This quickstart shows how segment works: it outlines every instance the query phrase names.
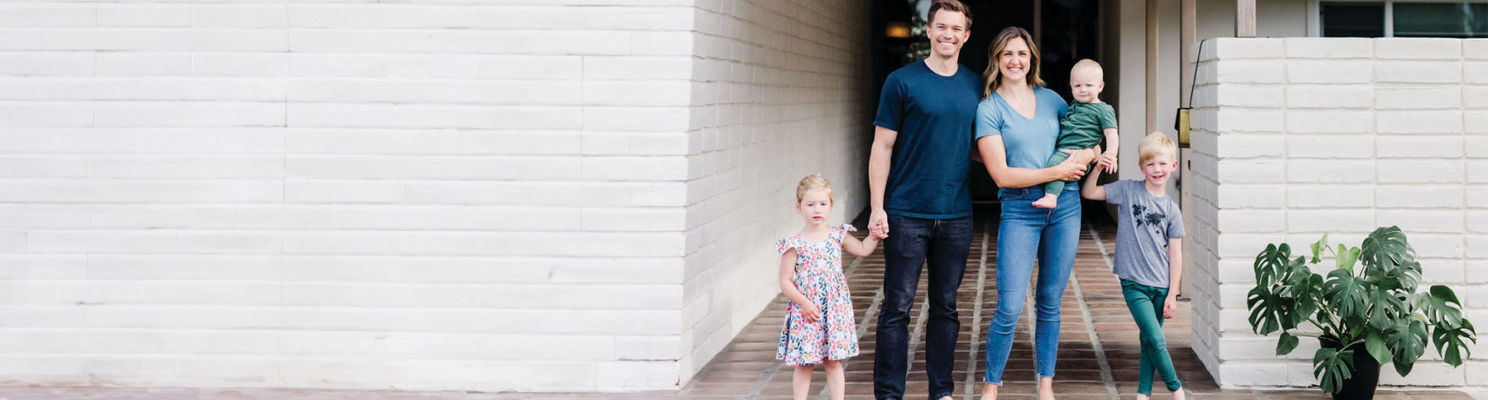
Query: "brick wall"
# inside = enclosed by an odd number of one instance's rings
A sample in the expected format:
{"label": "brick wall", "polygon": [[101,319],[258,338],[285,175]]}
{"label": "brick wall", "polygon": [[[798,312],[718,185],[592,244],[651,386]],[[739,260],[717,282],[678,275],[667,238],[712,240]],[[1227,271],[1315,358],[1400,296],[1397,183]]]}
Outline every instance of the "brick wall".
{"label": "brick wall", "polygon": [[795,184],[807,174],[819,172],[833,183],[836,202],[830,223],[842,223],[866,208],[866,149],[871,137],[872,101],[866,42],[869,3],[852,0],[813,1],[803,0],[736,1],[726,0],[697,0],[692,113],[688,128],[686,231],[681,368],[684,380],[698,370],[752,320],[778,292],[778,262],[773,243],[800,230],[801,220],[793,208]]}
{"label": "brick wall", "polygon": [[796,228],[789,186],[808,172],[823,171],[838,184],[838,219],[863,207],[866,6],[856,2],[637,0],[508,1],[260,1],[95,3],[34,1],[0,3],[0,194],[0,344],[0,378],[8,382],[95,385],[262,386],[474,390],[617,390],[674,388],[710,359],[775,293],[773,240]]}
{"label": "brick wall", "polygon": [[[1287,39],[1219,39],[1208,42],[1201,57],[1195,106],[1190,175],[1185,178],[1195,200],[1185,206],[1190,223],[1191,243],[1184,248],[1192,256],[1195,350],[1223,386],[1314,385],[1310,361],[1318,343],[1306,340],[1287,358],[1272,357],[1277,336],[1254,336],[1247,321],[1246,293],[1253,285],[1252,259],[1267,243],[1287,241],[1301,250],[1327,232],[1331,242],[1356,246],[1377,226],[1400,225],[1422,259],[1424,283],[1452,285],[1462,299],[1469,319],[1488,321],[1488,124],[1488,40],[1291,38]],[[1388,366],[1382,373],[1382,384],[1488,386],[1488,363],[1475,358],[1456,370],[1441,362],[1432,349],[1405,379]],[[1488,354],[1488,340],[1474,347],[1474,355]]]}

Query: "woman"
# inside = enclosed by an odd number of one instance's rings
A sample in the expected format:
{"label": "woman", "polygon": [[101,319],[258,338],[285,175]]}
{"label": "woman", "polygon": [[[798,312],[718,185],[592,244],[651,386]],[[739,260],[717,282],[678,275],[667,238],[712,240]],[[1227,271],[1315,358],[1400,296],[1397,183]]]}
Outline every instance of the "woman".
{"label": "woman", "polygon": [[1078,185],[1068,185],[1060,195],[1058,207],[1054,209],[1035,208],[1031,203],[1043,196],[1042,184],[1055,180],[1078,180],[1099,149],[1070,151],[1071,157],[1062,164],[1046,168],[1042,167],[1053,152],[1060,129],[1059,122],[1069,107],[1058,94],[1044,87],[1039,75],[1039,54],[1030,34],[1022,28],[1008,27],[998,35],[989,51],[989,65],[984,75],[984,98],[978,106],[976,126],[977,145],[986,168],[998,186],[1002,206],[997,249],[997,308],[987,333],[984,399],[996,399],[1035,261],[1040,265],[1036,288],[1036,311],[1035,347],[1039,399],[1053,399],[1052,379],[1057,356],[1061,301],[1074,260],[1079,237],[1081,212]]}

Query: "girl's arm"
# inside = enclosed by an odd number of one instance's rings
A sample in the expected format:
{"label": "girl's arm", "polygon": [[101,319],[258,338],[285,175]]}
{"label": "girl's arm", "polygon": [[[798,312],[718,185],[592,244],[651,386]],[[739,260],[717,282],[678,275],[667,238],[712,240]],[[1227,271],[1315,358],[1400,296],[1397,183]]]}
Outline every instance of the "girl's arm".
{"label": "girl's arm", "polygon": [[788,299],[795,303],[800,307],[803,314],[808,320],[813,321],[821,316],[815,304],[806,298],[793,282],[795,262],[797,257],[797,250],[793,248],[782,254],[779,273],[779,283],[781,291]]}
{"label": "girl's arm", "polygon": [[1170,267],[1170,276],[1168,294],[1164,304],[1164,318],[1172,318],[1176,311],[1177,295],[1180,287],[1182,272],[1182,238],[1169,238],[1168,249],[1167,248]]}
{"label": "girl's arm", "polygon": [[1101,172],[1100,167],[1091,172],[1093,173],[1082,183],[1081,193],[1083,198],[1091,200],[1097,200],[1102,201],[1106,200],[1106,191],[1104,186],[1098,184]]}
{"label": "girl's arm", "polygon": [[854,236],[849,234],[844,234],[844,250],[855,256],[864,257],[871,255],[876,248],[879,242],[877,237],[870,233],[864,239],[860,240]]}
{"label": "girl's arm", "polygon": [[1076,180],[1085,174],[1088,164],[1093,160],[1098,149],[1084,150],[1059,150],[1070,153],[1070,157],[1058,165],[1041,169],[1032,169],[1009,167],[1006,160],[1006,150],[1000,136],[992,135],[976,140],[984,164],[989,174],[1000,188],[1025,188],[1057,180]]}

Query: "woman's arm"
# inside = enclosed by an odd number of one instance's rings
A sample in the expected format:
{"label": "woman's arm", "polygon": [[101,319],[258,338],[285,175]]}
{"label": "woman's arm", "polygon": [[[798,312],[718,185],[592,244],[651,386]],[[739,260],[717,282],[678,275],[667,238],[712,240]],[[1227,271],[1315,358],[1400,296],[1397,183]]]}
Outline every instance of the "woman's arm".
{"label": "woman's arm", "polygon": [[989,135],[976,140],[984,164],[989,174],[1000,188],[1025,188],[1056,180],[1077,180],[1085,174],[1088,164],[1093,160],[1098,149],[1080,150],[1060,150],[1070,153],[1070,157],[1065,161],[1055,166],[1041,169],[1032,169],[1009,167],[1006,161],[1006,150],[999,135]]}

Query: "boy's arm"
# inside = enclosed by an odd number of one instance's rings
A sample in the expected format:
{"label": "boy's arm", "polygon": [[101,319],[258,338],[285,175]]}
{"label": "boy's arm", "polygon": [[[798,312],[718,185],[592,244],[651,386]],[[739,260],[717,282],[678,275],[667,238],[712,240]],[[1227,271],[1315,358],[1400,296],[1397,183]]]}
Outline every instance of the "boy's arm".
{"label": "boy's arm", "polygon": [[1081,193],[1083,198],[1093,200],[1106,201],[1106,191],[1104,187],[1098,184],[1098,182],[1101,172],[1101,168],[1095,168],[1082,184],[1082,188]]}
{"label": "boy's arm", "polygon": [[1170,274],[1168,294],[1164,304],[1164,314],[1165,318],[1172,318],[1176,310],[1177,295],[1181,286],[1182,268],[1182,237],[1178,238],[1170,238],[1167,249],[1170,267]]}
{"label": "boy's arm", "polygon": [[1120,145],[1118,129],[1113,127],[1103,129],[1103,133],[1108,147],[1101,156],[1100,164],[1105,167],[1108,173],[1116,173],[1118,165],[1118,154]]}
{"label": "boy's arm", "polygon": [[844,250],[855,256],[864,257],[871,255],[878,245],[879,239],[871,233],[861,240],[850,234],[844,234]]}

